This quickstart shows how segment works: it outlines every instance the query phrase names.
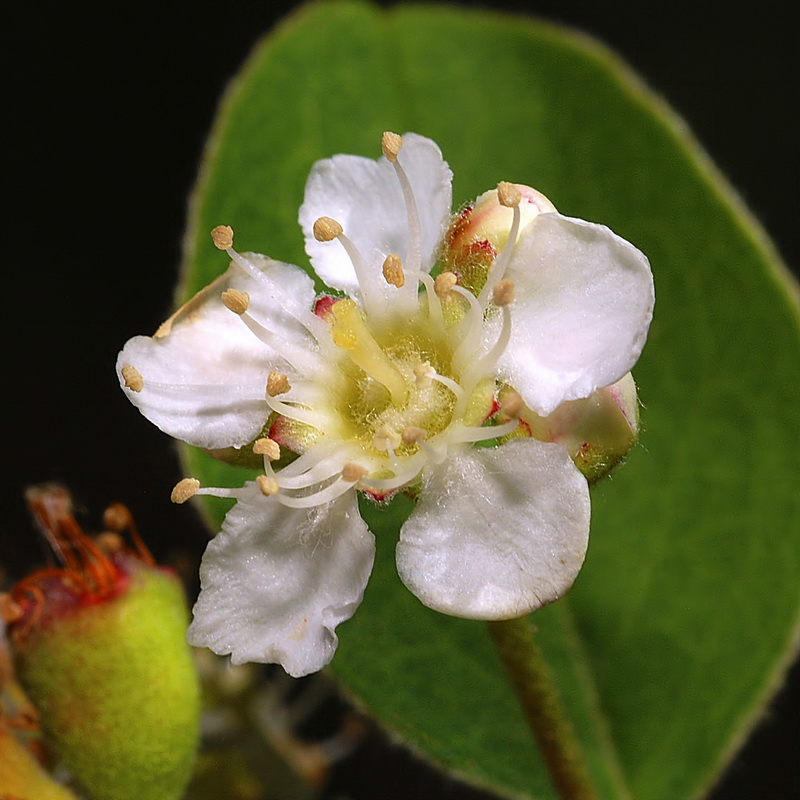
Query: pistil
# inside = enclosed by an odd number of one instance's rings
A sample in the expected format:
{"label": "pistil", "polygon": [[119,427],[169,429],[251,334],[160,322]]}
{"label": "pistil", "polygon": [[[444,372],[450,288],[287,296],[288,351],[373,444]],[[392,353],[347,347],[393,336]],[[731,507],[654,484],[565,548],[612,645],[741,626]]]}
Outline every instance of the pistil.
{"label": "pistil", "polygon": [[346,299],[337,303],[332,307],[331,320],[331,336],[336,346],[345,352],[349,358],[369,376],[384,386],[389,391],[392,403],[396,406],[403,406],[409,397],[405,379],[369,332],[356,305],[352,300]]}

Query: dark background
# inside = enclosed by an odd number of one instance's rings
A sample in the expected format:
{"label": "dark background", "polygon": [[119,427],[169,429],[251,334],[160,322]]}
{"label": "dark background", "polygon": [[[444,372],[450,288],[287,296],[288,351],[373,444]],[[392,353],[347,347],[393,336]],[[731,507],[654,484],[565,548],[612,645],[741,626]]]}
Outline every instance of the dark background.
{"label": "dark background", "polygon": [[[169,312],[189,191],[219,95],[258,39],[280,15],[274,4],[253,0],[161,4],[20,2],[4,10],[5,94],[3,172],[11,210],[5,217],[4,383],[6,462],[0,507],[0,563],[16,578],[44,556],[20,498],[25,485],[48,480],[65,481],[96,524],[106,504],[120,499],[130,505],[148,542],[161,559],[181,549],[198,557],[206,537],[191,510],[170,505],[167,490],[181,475],[169,441],[143,420],[119,392],[113,370],[117,351],[131,335],[154,330]],[[563,1],[503,4],[585,30],[612,46],[685,117],[698,138],[762,222],[795,272],[800,259],[795,233],[798,219],[797,39],[784,16],[765,2],[738,12],[712,13],[702,2],[683,8],[674,4],[568,3]],[[729,771],[712,800],[784,800],[798,785],[798,668],[759,730]]]}

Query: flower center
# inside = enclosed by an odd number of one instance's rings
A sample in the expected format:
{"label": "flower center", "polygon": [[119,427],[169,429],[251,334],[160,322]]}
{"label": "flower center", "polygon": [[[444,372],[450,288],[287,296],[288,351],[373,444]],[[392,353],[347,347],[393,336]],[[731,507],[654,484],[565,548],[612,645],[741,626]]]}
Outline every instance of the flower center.
{"label": "flower center", "polygon": [[[382,151],[393,167],[402,190],[407,224],[407,253],[405,266],[397,255],[389,254],[382,265],[383,283],[375,279],[377,267],[370,265],[336,220],[321,216],[313,225],[313,235],[320,243],[338,241],[349,257],[360,287],[359,303],[351,299],[333,300],[321,316],[294,308],[284,308],[316,343],[317,353],[308,353],[250,314],[248,294],[232,289],[223,292],[222,301],[261,340],[279,353],[298,375],[295,379],[273,370],[268,377],[265,400],[280,423],[310,431],[297,459],[277,472],[271,463],[281,459],[279,442],[266,437],[253,442],[253,452],[264,457],[264,473],[256,481],[260,492],[292,508],[309,508],[327,503],[356,486],[378,497],[415,484],[427,463],[441,464],[452,447],[497,439],[513,432],[519,422],[510,402],[502,404],[496,424],[485,424],[496,408],[496,365],[509,343],[514,284],[503,278],[519,225],[519,194],[510,183],[497,187],[501,204],[514,208],[511,236],[488,270],[486,284],[477,296],[457,282],[457,275],[446,271],[434,278],[423,269],[419,214],[411,182],[397,158],[403,142],[398,135],[384,134]],[[227,252],[235,263],[272,292],[280,295],[270,276],[233,249],[231,229],[220,227],[211,232],[217,247]],[[195,479],[183,479],[173,491],[173,501],[183,502],[196,493],[239,498],[245,490],[201,487]],[[124,378],[140,385],[136,374]]]}
{"label": "flower center", "polygon": [[341,380],[333,391],[333,405],[341,425],[340,437],[355,442],[370,458],[389,458],[391,462],[420,451],[419,440],[434,437],[446,430],[452,422],[458,401],[464,394],[452,370],[453,345],[447,331],[433,323],[423,305],[412,319],[366,320],[352,300],[341,300],[332,307],[331,337],[343,355],[340,367]]}

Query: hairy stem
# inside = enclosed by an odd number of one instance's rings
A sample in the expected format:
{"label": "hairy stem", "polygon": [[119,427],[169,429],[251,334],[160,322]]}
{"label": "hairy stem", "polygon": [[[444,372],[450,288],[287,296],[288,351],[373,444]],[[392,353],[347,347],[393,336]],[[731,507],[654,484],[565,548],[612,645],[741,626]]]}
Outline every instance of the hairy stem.
{"label": "hairy stem", "polygon": [[525,617],[516,619],[488,622],[489,631],[521,705],[527,721],[539,745],[553,784],[562,800],[598,800],[598,796],[583,759],[581,749],[553,681],[551,673],[541,654],[529,620]]}

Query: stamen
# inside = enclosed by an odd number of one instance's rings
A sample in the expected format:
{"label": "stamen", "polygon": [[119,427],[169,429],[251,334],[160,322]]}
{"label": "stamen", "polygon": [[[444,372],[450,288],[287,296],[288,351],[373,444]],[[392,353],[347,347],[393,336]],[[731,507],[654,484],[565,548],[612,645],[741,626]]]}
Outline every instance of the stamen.
{"label": "stamen", "polygon": [[316,239],[321,242],[328,242],[337,239],[344,248],[352,264],[361,292],[363,302],[368,313],[377,313],[381,308],[383,299],[376,294],[375,277],[355,243],[346,236],[340,223],[330,217],[319,217],[313,225],[313,232]]}
{"label": "stamen", "polygon": [[287,375],[273,370],[268,374],[266,391],[271,398],[289,392],[292,387],[288,380]]}
{"label": "stamen", "polygon": [[521,195],[518,189],[512,184],[501,182],[498,186],[498,199],[501,205],[512,208],[513,212],[512,222],[507,239],[500,253],[496,256],[489,269],[486,282],[478,298],[482,308],[486,307],[491,288],[502,279],[508,266],[518,236],[521,219],[521,213],[520,209]]}
{"label": "stamen", "polygon": [[431,381],[437,375],[435,368],[433,368],[429,361],[424,361],[414,367],[415,380],[415,384],[417,388],[421,389],[429,386]]}
{"label": "stamen", "polygon": [[387,131],[382,134],[381,147],[383,155],[391,162],[395,162],[402,147],[402,137],[395,133]]}
{"label": "stamen", "polygon": [[445,326],[441,303],[435,289],[435,281],[428,273],[419,272],[414,275],[425,286],[428,303],[430,319],[443,331]]}
{"label": "stamen", "polygon": [[258,455],[262,455],[270,461],[276,461],[280,459],[280,448],[277,442],[267,437],[263,437],[253,442],[253,452]]}
{"label": "stamen", "polygon": [[463,426],[454,426],[449,434],[451,441],[462,443],[471,443],[499,438],[513,432],[519,424],[519,419],[513,419],[510,421],[500,425],[479,427]]}
{"label": "stamen", "polygon": [[216,248],[224,251],[232,247],[233,243],[233,230],[230,226],[220,225],[214,228],[211,232],[211,237]]}
{"label": "stamen", "polygon": [[466,405],[466,399],[465,394],[461,386],[455,381],[438,373],[434,372],[432,379],[446,386],[455,396],[460,405]]}
{"label": "stamen", "polygon": [[334,240],[343,233],[343,229],[340,223],[329,217],[320,217],[313,223],[313,234],[316,240],[320,242],[328,242]]}
{"label": "stamen", "polygon": [[143,377],[141,375],[132,365],[126,365],[121,368],[121,373],[125,386],[134,392],[138,393],[143,389],[144,385]]}
{"label": "stamen", "polygon": [[401,436],[397,432],[387,425],[383,425],[375,431],[372,442],[375,449],[386,451],[392,453],[401,443]]}
{"label": "stamen", "polygon": [[[254,336],[277,353],[282,358],[297,369],[302,374],[312,374],[321,367],[321,355],[310,348],[303,347],[302,340],[299,344],[294,341],[289,341],[260,323],[249,312],[245,311],[238,316]],[[308,326],[307,328],[316,338],[316,334]],[[322,346],[322,341],[317,340]]]}
{"label": "stamen", "polygon": [[382,268],[382,272],[385,279],[388,284],[401,288],[405,283],[405,276],[400,257],[396,255],[390,254],[385,258]]}
{"label": "stamen", "polygon": [[256,479],[256,483],[261,493],[265,496],[269,497],[278,494],[279,490],[278,483],[274,477],[265,475],[259,475]]}
{"label": "stamen", "polygon": [[246,312],[249,306],[250,298],[249,293],[232,288],[228,288],[222,292],[221,297],[223,304],[227,309],[240,316]]}
{"label": "stamen", "polygon": [[[233,262],[255,280],[267,285],[274,296],[280,297],[282,292],[270,276],[260,269],[252,262],[234,250],[232,246],[233,240],[233,230],[227,226],[217,226],[212,232],[212,238],[216,246],[226,252]],[[299,307],[284,307],[284,311],[288,314],[311,334],[323,349],[327,344],[325,326],[324,322],[314,315],[312,311],[298,308]],[[258,336],[258,331],[253,331]]]}
{"label": "stamen", "polygon": [[364,467],[354,462],[350,462],[343,467],[341,475],[343,480],[349,483],[355,483],[368,474],[369,471]]}
{"label": "stamen", "polygon": [[493,301],[496,306],[500,307],[505,306],[513,302],[515,295],[515,284],[511,281],[507,279],[503,279],[496,284],[493,289]]}
{"label": "stamen", "polygon": [[460,344],[453,355],[453,364],[457,370],[462,370],[469,360],[473,358],[478,347],[483,327],[483,310],[472,293],[460,286],[455,285],[452,289],[467,300],[470,307],[461,325],[466,328]]}
{"label": "stamen", "polygon": [[457,276],[452,272],[443,272],[434,280],[434,290],[437,296],[441,299],[447,299],[450,297],[451,291],[457,284]]}
{"label": "stamen", "polygon": [[508,305],[501,305],[502,324],[499,336],[492,347],[479,359],[468,364],[462,379],[463,383],[468,387],[472,381],[477,381],[482,377],[494,371],[497,362],[509,344],[512,326],[510,309]]}
{"label": "stamen", "polygon": [[409,445],[416,443],[421,439],[427,438],[428,433],[425,429],[415,426],[408,426],[402,431],[401,438],[404,444]]}
{"label": "stamen", "polygon": [[417,442],[422,451],[428,458],[431,462],[437,465],[443,463],[447,455],[447,448],[437,448],[423,440],[419,439]]}
{"label": "stamen", "polygon": [[386,387],[390,393],[392,401],[397,406],[405,403],[408,393],[404,377],[377,343],[368,330],[355,303],[347,298],[335,304],[332,308],[331,335],[336,346],[345,351],[349,358],[369,376]]}
{"label": "stamen", "polygon": [[194,478],[184,478],[176,484],[171,493],[170,499],[173,503],[182,504],[186,502],[200,491],[200,482]]}
{"label": "stamen", "polygon": [[265,397],[267,404],[271,410],[280,415],[297,421],[302,422],[315,428],[321,428],[323,424],[323,418],[312,410],[281,402],[265,392]]}
{"label": "stamen", "polygon": [[[280,488],[292,490],[306,488],[325,481],[336,475],[341,473],[343,460],[346,455],[340,449],[336,449],[331,452],[319,452],[319,448],[315,448],[314,456],[317,460],[309,466],[307,460],[304,465],[304,469],[299,473],[287,475],[288,468],[281,471],[277,476]],[[294,467],[307,453],[289,466]]]}
{"label": "stamen", "polygon": [[384,132],[381,143],[383,154],[393,166],[402,190],[406,207],[408,238],[408,250],[406,257],[408,269],[414,272],[421,271],[421,230],[418,211],[411,184],[405,171],[398,161],[398,155],[402,146],[402,137],[392,132]]}
{"label": "stamen", "polygon": [[520,204],[522,197],[518,188],[512,183],[502,181],[497,185],[498,201],[501,206],[512,208]]}
{"label": "stamen", "polygon": [[[412,456],[404,462],[405,466],[403,470],[397,472],[394,478],[382,479],[366,478],[361,481],[362,485],[371,488],[381,491],[389,491],[403,487],[413,481],[418,475],[425,463],[426,459],[426,454],[421,451]],[[424,446],[424,442],[419,441],[420,446]]]}
{"label": "stamen", "polygon": [[278,495],[279,502],[283,505],[292,508],[309,508],[330,502],[353,488],[353,483],[340,478],[317,492],[305,496],[297,497],[292,497],[282,493]]}

